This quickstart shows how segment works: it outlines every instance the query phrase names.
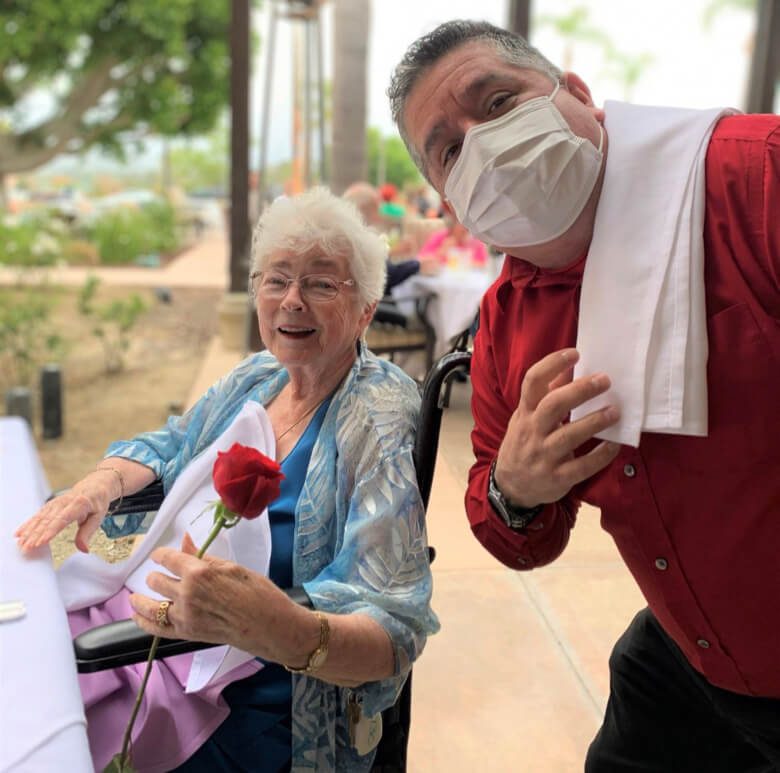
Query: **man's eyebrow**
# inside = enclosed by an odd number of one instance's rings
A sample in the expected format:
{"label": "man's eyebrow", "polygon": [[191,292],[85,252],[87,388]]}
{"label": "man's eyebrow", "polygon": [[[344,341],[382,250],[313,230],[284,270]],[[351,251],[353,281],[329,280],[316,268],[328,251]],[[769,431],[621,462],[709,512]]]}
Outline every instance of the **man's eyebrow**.
{"label": "man's eyebrow", "polygon": [[[478,98],[485,89],[499,82],[508,83],[511,79],[505,74],[498,74],[494,72],[490,72],[476,78],[467,85],[463,90],[463,95],[466,101],[472,101]],[[447,127],[447,122],[443,120],[436,123],[428,134],[425,141],[423,149],[423,161],[427,163],[429,157],[440,136]]]}

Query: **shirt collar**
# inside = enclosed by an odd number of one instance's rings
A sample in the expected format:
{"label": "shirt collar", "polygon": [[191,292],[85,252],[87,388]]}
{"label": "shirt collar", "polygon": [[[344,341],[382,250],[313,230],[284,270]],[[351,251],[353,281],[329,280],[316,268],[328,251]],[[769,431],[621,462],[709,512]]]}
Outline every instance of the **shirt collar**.
{"label": "shirt collar", "polygon": [[545,269],[518,258],[507,256],[502,273],[504,280],[509,280],[515,288],[555,286],[580,286],[582,279],[587,253],[585,253],[573,262],[561,268],[553,269]]}

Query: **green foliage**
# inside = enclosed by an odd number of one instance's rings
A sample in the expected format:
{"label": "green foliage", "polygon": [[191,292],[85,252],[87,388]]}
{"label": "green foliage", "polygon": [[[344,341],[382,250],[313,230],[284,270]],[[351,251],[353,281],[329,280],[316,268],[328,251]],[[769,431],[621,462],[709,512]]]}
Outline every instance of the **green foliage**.
{"label": "green foliage", "polygon": [[130,332],[140,316],[147,308],[142,298],[135,293],[124,299],[116,299],[98,306],[95,305],[95,297],[100,281],[96,276],[90,275],[81,289],[77,301],[77,307],[80,314],[93,322],[92,334],[100,340],[103,347],[105,372],[109,375],[120,372],[125,367],[124,354],[130,346]]}
{"label": "green foliage", "polygon": [[607,76],[623,85],[623,98],[629,102],[634,87],[653,58],[648,52],[635,51],[625,52],[618,49],[607,34],[592,24],[589,18],[591,12],[586,6],[578,5],[571,8],[568,14],[559,16],[544,14],[534,18],[534,26],[547,26],[552,27],[565,44],[562,65],[563,70],[571,70],[573,63],[575,42],[589,44],[601,51],[605,62]]}
{"label": "green foliage", "polygon": [[201,189],[224,189],[228,188],[229,170],[229,146],[228,127],[225,120],[221,120],[217,126],[206,136],[200,144],[191,141],[171,148],[170,155],[172,178],[175,185],[189,192]]}
{"label": "green foliage", "polygon": [[105,265],[121,265],[133,262],[141,256],[145,255],[171,252],[179,246],[180,242],[175,209],[170,203],[161,201],[146,204],[138,208],[123,208],[107,212],[95,220],[87,227],[88,237],[97,247],[101,263]]}
{"label": "green foliage", "polygon": [[[394,183],[400,190],[408,183],[415,184],[421,182],[422,178],[400,137],[396,136],[383,137],[379,129],[369,126],[367,134],[368,179],[372,183],[379,184],[386,182]],[[384,150],[384,179],[380,180],[381,167],[380,149]]]}
{"label": "green foliage", "polygon": [[[229,0],[6,0],[0,4],[0,127],[0,174],[34,169],[62,152],[78,152],[96,143],[122,157],[122,133],[130,132],[137,138],[150,133],[194,136],[210,131],[229,99]],[[48,90],[56,102],[49,114],[30,126],[30,102]]]}
{"label": "green foliage", "polygon": [[64,233],[68,230],[61,222],[45,214],[30,216],[10,216],[0,217],[0,264],[13,265],[25,267],[51,265],[55,263],[61,252]]}
{"label": "green foliage", "polygon": [[756,8],[756,0],[710,0],[703,13],[703,20],[705,28],[709,28],[712,24],[715,18],[722,12],[731,9],[751,12],[754,13]]}
{"label": "green foliage", "polygon": [[64,352],[65,342],[53,329],[50,319],[52,296],[35,289],[30,289],[22,293],[5,291],[0,297],[0,369],[5,384],[31,387],[36,369],[45,361],[60,358]]}

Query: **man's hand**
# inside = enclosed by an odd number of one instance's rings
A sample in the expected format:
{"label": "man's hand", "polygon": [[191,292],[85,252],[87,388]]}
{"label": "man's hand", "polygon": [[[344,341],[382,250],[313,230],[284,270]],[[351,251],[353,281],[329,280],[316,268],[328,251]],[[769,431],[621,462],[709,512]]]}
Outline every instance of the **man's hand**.
{"label": "man's hand", "polygon": [[576,349],[565,349],[550,354],[529,368],[522,383],[520,400],[511,418],[496,461],[495,480],[502,493],[514,505],[529,508],[542,503],[555,502],[567,494],[574,485],[590,477],[608,465],[618,454],[621,445],[606,441],[602,442],[586,454],[575,458],[573,451],[595,435],[618,421],[619,413],[616,407],[610,406],[587,415],[575,422],[565,423],[572,409],[606,391],[610,385],[608,377],[602,374],[572,380],[572,369],[579,357]]}

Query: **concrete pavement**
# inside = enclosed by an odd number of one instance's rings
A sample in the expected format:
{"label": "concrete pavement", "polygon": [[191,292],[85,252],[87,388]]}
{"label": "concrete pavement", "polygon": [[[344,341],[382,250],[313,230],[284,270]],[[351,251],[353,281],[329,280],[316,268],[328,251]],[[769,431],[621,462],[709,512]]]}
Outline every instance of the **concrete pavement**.
{"label": "concrete pavement", "polygon": [[228,248],[223,228],[215,228],[205,232],[202,239],[166,266],[159,268],[145,268],[132,266],[112,267],[57,266],[42,268],[17,269],[0,266],[0,286],[21,283],[34,285],[45,281],[66,286],[82,286],[89,275],[97,276],[103,284],[132,287],[154,287],[163,286],[173,288],[189,287],[226,289],[228,281]]}

